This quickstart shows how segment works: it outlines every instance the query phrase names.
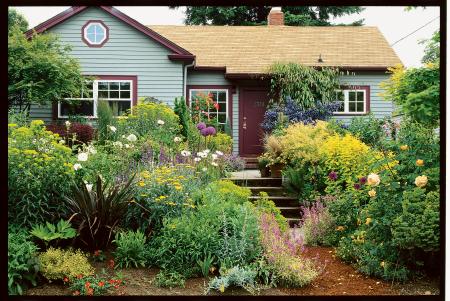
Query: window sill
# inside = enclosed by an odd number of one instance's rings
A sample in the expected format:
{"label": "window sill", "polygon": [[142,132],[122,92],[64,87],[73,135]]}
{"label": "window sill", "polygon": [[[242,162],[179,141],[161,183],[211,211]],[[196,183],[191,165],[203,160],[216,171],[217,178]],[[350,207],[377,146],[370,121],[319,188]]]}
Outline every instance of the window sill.
{"label": "window sill", "polygon": [[333,116],[364,116],[369,115],[369,112],[366,112],[362,113],[333,113]]}

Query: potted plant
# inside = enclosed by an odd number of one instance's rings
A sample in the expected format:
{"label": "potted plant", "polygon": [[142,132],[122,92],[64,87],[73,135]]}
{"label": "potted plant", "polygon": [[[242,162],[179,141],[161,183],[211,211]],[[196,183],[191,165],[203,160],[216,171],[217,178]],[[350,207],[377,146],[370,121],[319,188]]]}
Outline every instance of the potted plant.
{"label": "potted plant", "polygon": [[269,166],[270,167],[270,171],[271,177],[277,178],[282,177],[282,173],[281,172],[285,166],[284,162],[282,162],[281,158],[277,158],[273,160],[272,160]]}
{"label": "potted plant", "polygon": [[258,165],[261,175],[261,177],[270,177],[270,170],[268,164],[269,166],[270,161],[267,157],[263,156],[262,156],[258,158]]}
{"label": "potted plant", "polygon": [[275,135],[269,135],[265,137],[264,146],[266,151],[264,156],[270,160],[268,165],[270,168],[271,177],[281,177],[281,171],[284,167],[285,163],[282,155],[283,151],[280,139]]}

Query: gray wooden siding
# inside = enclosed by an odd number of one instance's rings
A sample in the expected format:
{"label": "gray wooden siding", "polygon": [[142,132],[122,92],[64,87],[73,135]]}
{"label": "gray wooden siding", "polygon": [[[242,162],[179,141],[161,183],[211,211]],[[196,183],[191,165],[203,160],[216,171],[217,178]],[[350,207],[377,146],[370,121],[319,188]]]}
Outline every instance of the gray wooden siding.
{"label": "gray wooden siding", "polygon": [[239,88],[240,87],[236,86],[236,94],[233,95],[233,107],[232,116],[233,114],[232,122],[233,126],[232,130],[233,138],[233,154],[238,154],[239,152]]}
{"label": "gray wooden siding", "polygon": [[32,104],[30,107],[30,119],[34,120],[38,119],[42,120],[46,122],[51,122],[52,120],[52,105],[44,105]]}
{"label": "gray wooden siding", "polygon": [[232,83],[225,78],[223,72],[213,71],[188,71],[188,74],[187,85],[232,85]]}
{"label": "gray wooden siding", "polygon": [[[152,96],[172,105],[175,98],[183,95],[183,63],[170,61],[167,56],[170,51],[135,29],[98,8],[92,7],[50,29],[50,32],[58,34],[63,42],[72,46],[71,54],[79,60],[83,73],[89,75],[136,75],[138,79],[138,97],[145,96]],[[109,40],[102,48],[90,48],[81,40],[81,27],[89,20],[102,20],[109,28]],[[51,107],[45,112],[41,109],[32,113],[51,114]]]}
{"label": "gray wooden siding", "polygon": [[[340,80],[341,84],[346,85],[370,85],[370,112],[372,112],[376,118],[382,118],[387,116],[391,116],[393,109],[393,105],[391,101],[387,101],[382,98],[379,94],[382,90],[379,85],[383,81],[389,78],[389,74],[360,74],[340,76]],[[350,123],[352,116],[334,116],[333,119],[340,120],[346,124]]]}

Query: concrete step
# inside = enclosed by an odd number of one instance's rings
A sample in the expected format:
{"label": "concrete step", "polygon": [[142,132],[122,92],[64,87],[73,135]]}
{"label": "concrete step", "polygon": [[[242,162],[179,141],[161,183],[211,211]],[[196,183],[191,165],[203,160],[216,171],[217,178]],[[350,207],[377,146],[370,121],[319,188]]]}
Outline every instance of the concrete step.
{"label": "concrete step", "polygon": [[272,178],[268,177],[270,178],[227,178],[227,180],[231,180],[232,181],[237,185],[249,187],[255,187],[268,186],[272,187],[277,186],[281,187],[282,183],[282,178]]}
{"label": "concrete step", "polygon": [[254,163],[248,162],[245,164],[245,169],[258,169],[258,163]]}
{"label": "concrete step", "polygon": [[291,228],[295,227],[294,226],[294,225],[299,226],[300,220],[300,218],[286,218]]}
{"label": "concrete step", "polygon": [[244,160],[248,163],[256,163],[258,162],[258,158],[256,157],[243,157]]}
{"label": "concrete step", "polygon": [[259,187],[249,187],[251,190],[253,195],[258,196],[260,192],[268,192],[266,193],[270,196],[286,196],[286,193],[283,187],[277,186],[272,187],[268,186],[261,186]]}
{"label": "concrete step", "polygon": [[296,218],[300,219],[300,212],[301,208],[299,206],[297,207],[279,207],[277,206],[278,209],[280,209],[282,215],[286,218]]}
{"label": "concrete step", "polygon": [[[277,207],[296,207],[300,206],[299,203],[298,199],[293,197],[287,196],[269,196],[268,198],[274,202]],[[249,199],[251,201],[256,201],[261,197],[257,196],[250,196]]]}

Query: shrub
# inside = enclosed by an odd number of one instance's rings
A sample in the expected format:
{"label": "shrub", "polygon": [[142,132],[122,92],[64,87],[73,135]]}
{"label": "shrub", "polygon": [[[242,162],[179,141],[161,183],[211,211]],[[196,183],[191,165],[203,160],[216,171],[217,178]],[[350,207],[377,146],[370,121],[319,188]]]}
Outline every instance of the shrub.
{"label": "shrub", "polygon": [[93,275],[94,273],[94,269],[88,261],[87,255],[79,250],[67,249],[69,250],[55,249],[51,247],[47,251],[39,255],[40,271],[44,277],[51,281],[54,280],[62,280],[66,277],[70,278],[74,278],[80,275],[84,276]]}
{"label": "shrub", "polygon": [[212,151],[216,151],[217,150],[227,154],[231,153],[233,144],[233,140],[231,136],[227,134],[220,132],[210,138],[209,141],[208,146]]}
{"label": "shrub", "polygon": [[216,290],[222,293],[229,287],[241,287],[243,288],[252,294],[255,294],[258,290],[256,279],[257,273],[249,267],[242,267],[236,266],[222,272],[220,277],[215,277],[208,282],[207,293],[208,293],[212,290]]}
{"label": "shrub", "polygon": [[204,190],[203,193],[203,198],[209,202],[228,202],[236,204],[242,204],[248,201],[248,199],[251,195],[251,192],[248,188],[239,186],[228,180],[221,180],[210,183]]}
{"label": "shrub", "polygon": [[262,214],[260,218],[260,232],[261,244],[263,248],[263,254],[276,275],[277,283],[289,287],[300,287],[310,283],[318,274],[313,264],[310,260],[304,258],[296,254],[302,246],[301,238],[291,237],[289,232],[284,233],[280,230],[276,221],[273,215],[266,214]]}
{"label": "shrub", "polygon": [[118,289],[123,282],[119,279],[113,279],[107,280],[107,278],[97,275],[88,275],[90,276],[76,277],[70,279],[66,278],[67,282],[70,286],[70,290],[73,291],[73,295],[76,296],[80,295],[83,296],[95,296],[102,295],[106,294],[109,290],[113,288]]}
{"label": "shrub", "polygon": [[254,202],[257,211],[261,214],[268,214],[273,215],[281,231],[284,232],[288,230],[288,225],[289,227],[287,220],[281,213],[280,209],[277,208],[274,202],[268,199],[268,194],[265,192],[260,192],[260,198]]}
{"label": "shrub", "polygon": [[30,234],[45,242],[46,248],[52,240],[55,247],[61,240],[73,238],[77,235],[76,229],[72,228],[70,222],[61,219],[56,226],[48,222],[44,226],[44,224],[35,225],[31,231]]}
{"label": "shrub", "polygon": [[36,285],[37,275],[39,268],[39,263],[36,256],[38,249],[29,239],[29,236],[23,231],[13,231],[8,230],[8,295],[19,295],[23,294],[25,288],[27,288],[29,284]]}
{"label": "shrub", "polygon": [[231,172],[244,170],[245,166],[245,160],[238,156],[239,155],[231,154],[224,154],[222,158],[223,163],[222,163],[224,167],[223,167],[226,172]]}
{"label": "shrub", "polygon": [[74,122],[68,127],[64,124],[58,124],[54,123],[46,126],[47,130],[57,134],[64,139],[70,147],[74,141],[76,144],[83,143],[87,144],[92,141],[94,137],[94,130],[92,126],[88,124],[83,124]]}
{"label": "shrub", "polygon": [[375,118],[372,113],[367,116],[363,117],[356,117],[352,118],[348,129],[352,135],[359,139],[364,143],[368,145],[376,147],[380,141],[383,137],[383,133],[382,126],[384,122],[382,120]]}
{"label": "shrub", "polygon": [[9,222],[30,228],[34,224],[57,220],[67,213],[62,205],[62,197],[70,193],[70,182],[74,176],[73,161],[70,148],[58,143],[59,139],[58,135],[46,130],[41,120],[31,121],[30,127],[19,127],[9,124],[8,129],[8,210]]}
{"label": "shrub", "polygon": [[327,237],[335,231],[335,226],[334,221],[327,208],[320,202],[316,202],[310,207],[302,207],[302,228],[304,235],[305,243],[309,245],[328,245],[329,243]]}
{"label": "shrub", "polygon": [[117,266],[121,268],[125,267],[127,268],[132,266],[136,267],[136,268],[140,266],[145,267],[145,258],[144,254],[145,248],[146,238],[143,233],[139,231],[136,232],[130,231],[126,232],[122,232],[116,233],[115,240],[113,241],[116,245],[116,250],[114,251],[114,255],[115,261]]}
{"label": "shrub", "polygon": [[65,201],[68,209],[73,215],[72,222],[78,230],[80,236],[80,240],[92,250],[104,249],[108,246],[112,237],[114,231],[123,218],[129,204],[133,198],[134,194],[133,177],[125,184],[110,185],[109,183],[104,184],[99,175],[94,189],[81,182],[73,186],[72,196],[65,197]]}
{"label": "shrub", "polygon": [[159,287],[166,287],[170,288],[177,287],[185,287],[185,280],[184,276],[176,272],[172,271],[172,272],[164,270],[162,270],[156,275],[155,280],[155,285]]}

